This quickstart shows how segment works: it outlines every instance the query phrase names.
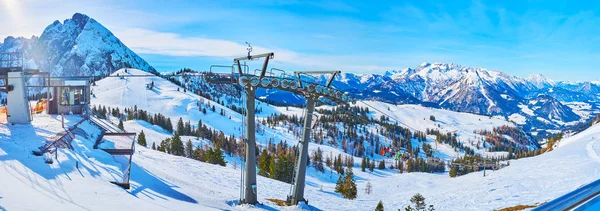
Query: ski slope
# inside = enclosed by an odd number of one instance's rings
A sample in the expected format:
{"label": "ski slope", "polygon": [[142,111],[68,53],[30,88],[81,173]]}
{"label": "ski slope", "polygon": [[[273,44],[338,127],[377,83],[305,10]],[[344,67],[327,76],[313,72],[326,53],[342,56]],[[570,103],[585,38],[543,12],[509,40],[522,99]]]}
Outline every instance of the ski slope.
{"label": "ski slope", "polygon": [[[478,140],[481,144],[486,137],[473,132],[476,130],[487,130],[491,131],[494,128],[506,125],[506,126],[517,127],[514,123],[507,121],[502,117],[492,117],[466,113],[458,112],[442,109],[431,108],[418,105],[407,104],[403,105],[397,105],[376,101],[359,101],[353,105],[369,109],[369,117],[378,119],[382,116],[389,117],[391,122],[398,122],[401,126],[409,128],[412,131],[418,130],[424,132],[428,129],[433,129],[438,130],[443,133],[456,133],[459,141],[475,150],[476,153],[486,156],[496,156],[505,155],[505,152],[488,152],[482,143],[480,149],[477,148]],[[449,159],[454,158],[464,153],[454,151],[454,149],[447,144],[435,144],[435,136],[429,135],[426,142],[437,148],[434,156]],[[413,147],[422,143],[413,141]],[[431,116],[435,117],[435,121],[430,120]]]}
{"label": "ski slope", "polygon": [[[125,77],[122,79],[118,77],[109,77],[96,82],[96,86],[92,86],[92,91],[95,96],[91,100],[92,105],[99,105],[108,106],[122,110],[126,108],[131,108],[135,106],[152,114],[159,113],[171,118],[175,130],[178,121],[180,117],[185,121],[190,121],[195,128],[200,120],[209,127],[223,132],[227,135],[233,135],[241,138],[244,119],[242,115],[228,108],[190,92],[184,92],[182,88],[178,91],[178,86],[164,79],[143,71],[135,69],[128,69],[128,73],[125,73],[125,69],[121,69],[111,75],[115,76],[118,74],[121,76],[148,76],[146,77]],[[293,144],[297,142],[293,135],[262,126],[264,133],[258,133],[256,137],[258,142],[265,143],[271,138],[276,144],[280,141],[286,141]],[[274,113],[278,113],[286,108],[272,108],[264,103],[256,102],[261,106],[266,108],[264,113],[256,118],[265,117]],[[134,125],[128,125],[132,128],[125,127],[126,130],[130,130],[134,132],[140,132],[142,128]],[[152,90],[146,89],[146,84],[154,82],[155,86]],[[203,114],[200,110],[199,103],[202,108],[206,108],[207,113]],[[215,112],[210,111],[208,104],[215,107]],[[222,108],[225,112],[225,117],[219,114]],[[298,108],[288,108],[294,112],[298,112]],[[169,136],[164,136],[157,134],[163,140]],[[154,143],[159,139],[151,139]],[[158,129],[159,133],[166,133]]]}
{"label": "ski slope", "polygon": [[[346,200],[334,192],[336,175],[329,172],[321,173],[309,168],[305,195],[309,202],[309,206],[280,207],[265,199],[270,198],[285,199],[291,185],[258,176],[258,196],[263,205],[251,206],[241,206],[235,205],[239,195],[239,166],[235,170],[231,164],[226,167],[217,166],[167,154],[138,146],[133,161],[130,190],[124,190],[108,182],[121,179],[124,168],[123,157],[111,156],[99,150],[92,149],[93,141],[98,131],[85,121],[81,127],[90,135],[86,137],[78,136],[74,142],[75,150],[60,150],[58,160],[51,164],[44,163],[41,157],[32,156],[30,151],[43,144],[43,138],[60,131],[60,121],[56,118],[48,117],[35,120],[32,125],[0,125],[0,207],[6,210],[224,210],[296,210],[304,209],[323,210],[372,210],[380,199],[387,209],[396,209],[408,205],[410,197],[418,192],[424,195],[427,203],[435,205],[437,210],[490,210],[522,204],[533,204],[550,200],[599,178],[600,168],[600,123],[585,131],[563,140],[554,151],[535,157],[511,161],[510,166],[494,172],[488,170],[486,178],[479,172],[455,178],[451,178],[444,174],[411,173],[399,174],[387,170],[370,173],[361,172],[359,167],[354,168],[359,191],[357,200]],[[367,181],[373,185],[373,192],[369,196],[363,192]],[[80,164],[77,170],[75,162]]]}

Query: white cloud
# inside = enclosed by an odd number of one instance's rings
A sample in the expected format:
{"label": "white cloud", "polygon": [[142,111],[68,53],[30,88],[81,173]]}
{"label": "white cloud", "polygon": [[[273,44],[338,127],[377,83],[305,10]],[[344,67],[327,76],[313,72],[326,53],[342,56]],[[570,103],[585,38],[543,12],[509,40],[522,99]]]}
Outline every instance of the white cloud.
{"label": "white cloud", "polygon": [[[226,40],[201,37],[185,37],[175,33],[159,32],[147,29],[135,28],[114,29],[114,34],[125,44],[130,48],[137,53],[148,54],[153,54],[173,56],[192,56],[209,57],[232,58],[246,55],[246,44]],[[275,58],[274,63],[285,64],[306,68],[333,68],[338,62],[332,62],[329,56],[303,54],[294,51],[272,47],[253,46],[253,50],[252,54],[257,54],[271,52],[275,52]],[[371,65],[368,69],[373,69]]]}
{"label": "white cloud", "polygon": [[[148,29],[134,28],[117,28],[113,30],[116,36],[120,38],[123,43],[137,53],[173,56],[194,57],[208,57],[226,59],[231,59],[238,57],[245,56],[247,52],[247,47],[244,43],[227,40],[204,37],[187,37],[176,33],[160,32]],[[291,50],[274,47],[266,47],[253,45],[253,50],[252,54],[257,54],[271,52],[275,52],[275,59],[271,61],[271,65],[291,71],[298,70],[341,70],[347,72],[365,73],[372,72],[382,72],[399,68],[384,64],[404,64],[424,61],[422,57],[408,54],[396,55],[329,55],[302,53]],[[440,55],[428,55],[434,58],[440,58]]]}

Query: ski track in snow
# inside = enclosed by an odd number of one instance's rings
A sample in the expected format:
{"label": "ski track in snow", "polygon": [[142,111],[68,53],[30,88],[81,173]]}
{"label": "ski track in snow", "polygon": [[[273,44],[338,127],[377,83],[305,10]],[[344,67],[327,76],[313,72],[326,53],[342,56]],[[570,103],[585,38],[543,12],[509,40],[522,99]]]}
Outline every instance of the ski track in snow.
{"label": "ski track in snow", "polygon": [[595,161],[599,163],[600,163],[600,156],[595,148],[595,146],[597,142],[597,140],[593,140],[587,144],[586,149],[588,156],[594,160]]}

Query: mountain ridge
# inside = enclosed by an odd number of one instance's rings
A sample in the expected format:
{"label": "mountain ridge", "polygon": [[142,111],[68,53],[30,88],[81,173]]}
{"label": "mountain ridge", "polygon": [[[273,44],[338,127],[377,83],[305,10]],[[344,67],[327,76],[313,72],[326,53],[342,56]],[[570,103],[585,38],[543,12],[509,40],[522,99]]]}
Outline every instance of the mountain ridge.
{"label": "mountain ridge", "polygon": [[153,73],[158,73],[154,67],[153,67],[119,40],[112,32],[94,19],[84,14],[76,13],[69,19],[65,19],[62,23],[57,20],[47,26],[39,37],[33,35],[31,38],[17,37],[17,38],[10,36],[4,39],[3,43],[0,47],[0,52],[22,52],[27,60],[33,60],[42,72],[49,72],[54,76],[100,76],[107,75],[123,67],[128,67],[140,69]]}

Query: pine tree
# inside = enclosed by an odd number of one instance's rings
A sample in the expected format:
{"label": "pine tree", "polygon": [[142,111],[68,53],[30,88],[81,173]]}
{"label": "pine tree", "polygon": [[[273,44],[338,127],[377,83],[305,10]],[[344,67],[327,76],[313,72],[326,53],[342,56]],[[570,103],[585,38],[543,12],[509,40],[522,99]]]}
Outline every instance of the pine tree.
{"label": "pine tree", "polygon": [[185,135],[185,128],[184,123],[181,117],[180,117],[177,123],[177,128],[176,132],[180,135]]}
{"label": "pine tree", "polygon": [[336,183],[335,192],[339,193],[343,195],[344,195],[345,191],[343,184],[344,186],[344,179],[343,174],[340,174]]}
{"label": "pine tree", "polygon": [[364,172],[365,172],[366,167],[367,163],[366,158],[363,158],[361,164],[361,171]]}
{"label": "pine tree", "polygon": [[369,171],[372,172],[374,171],[375,166],[375,162],[373,161],[372,160],[369,166]]}
{"label": "pine tree", "polygon": [[214,150],[212,157],[212,162],[210,163],[217,164],[222,166],[226,166],[226,163],[224,159],[224,156],[221,149],[217,147],[216,150]]}
{"label": "pine tree", "polygon": [[410,200],[410,202],[414,204],[416,210],[425,210],[426,206],[425,202],[425,198],[419,193],[416,193]]}
{"label": "pine tree", "polygon": [[336,170],[338,174],[343,174],[344,170],[342,162],[342,159],[341,154],[339,154],[336,160],[337,164]]}
{"label": "pine tree", "polygon": [[270,167],[269,172],[269,178],[275,179],[276,177],[276,168],[275,159],[274,157],[270,159],[269,166]]}
{"label": "pine tree", "polygon": [[413,168],[413,159],[408,159],[407,161],[406,168],[406,172],[408,172],[409,173],[414,171]]}
{"label": "pine tree", "polygon": [[192,140],[188,140],[186,143],[185,148],[185,153],[186,157],[191,158],[195,157],[194,156],[194,152],[193,145],[191,141]]}
{"label": "pine tree", "polygon": [[260,176],[269,177],[270,169],[269,164],[270,166],[271,158],[271,157],[266,149],[264,149],[260,156],[258,168],[259,168],[259,173],[258,173]]}
{"label": "pine tree", "polygon": [[378,169],[380,170],[384,170],[385,168],[385,164],[384,160],[381,160],[379,163]]}
{"label": "pine tree", "polygon": [[382,201],[380,200],[375,209],[375,211],[384,211],[384,207]]}
{"label": "pine tree", "polygon": [[185,154],[183,143],[181,140],[180,135],[176,133],[174,137],[172,138],[171,143],[171,149],[170,153],[177,156],[184,156]]}
{"label": "pine tree", "polygon": [[452,167],[449,173],[449,176],[452,177],[456,177],[457,175],[457,167]]}
{"label": "pine tree", "polygon": [[152,149],[155,150],[156,150],[156,146],[154,141],[152,144]]}
{"label": "pine tree", "polygon": [[138,141],[138,144],[143,146],[146,147],[147,147],[147,145],[145,135],[143,130],[142,130],[139,135],[138,138],[137,143]]}
{"label": "pine tree", "polygon": [[347,168],[346,173],[344,180],[344,190],[345,194],[343,194],[345,198],[350,199],[355,199],[357,195],[357,188],[355,182],[354,175],[352,171],[352,168]]}
{"label": "pine tree", "polygon": [[165,126],[167,131],[169,131],[171,133],[173,132],[173,128],[171,119],[169,118],[167,118]]}
{"label": "pine tree", "polygon": [[157,147],[158,151],[164,152],[167,152],[167,150],[165,146],[165,142],[170,141],[170,138],[169,138],[165,139],[166,140],[160,142],[158,148]]}
{"label": "pine tree", "polygon": [[397,166],[398,170],[401,174],[404,173],[404,163],[401,161],[399,161]]}
{"label": "pine tree", "polygon": [[119,129],[124,130],[123,121],[121,120],[119,120],[118,127]]}
{"label": "pine tree", "polygon": [[205,157],[205,152],[199,145],[194,151],[194,157],[195,155],[194,159],[205,162],[204,155]]}

